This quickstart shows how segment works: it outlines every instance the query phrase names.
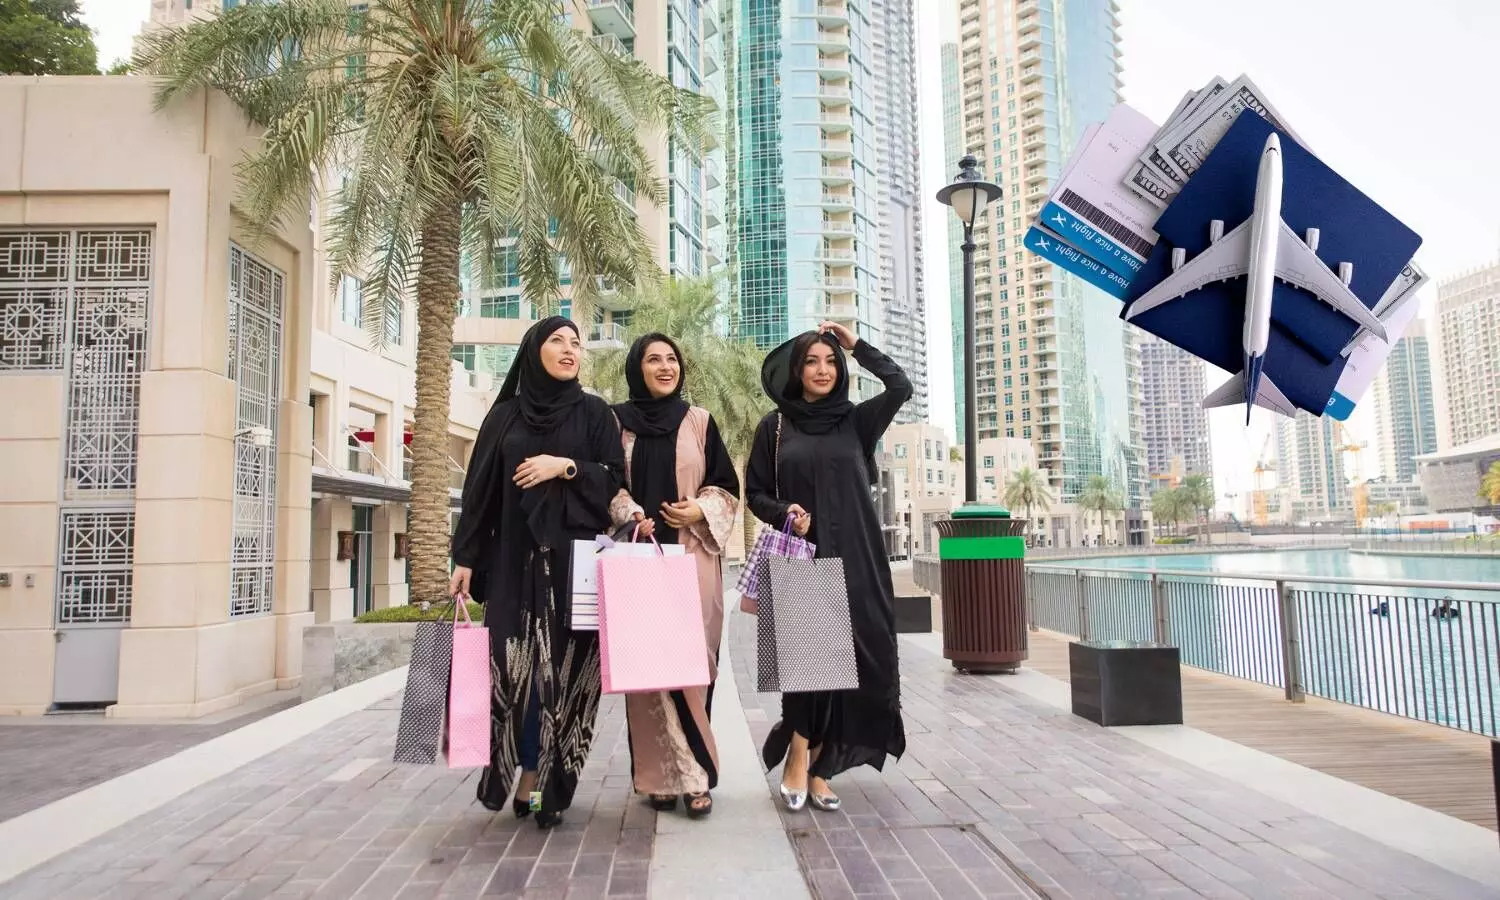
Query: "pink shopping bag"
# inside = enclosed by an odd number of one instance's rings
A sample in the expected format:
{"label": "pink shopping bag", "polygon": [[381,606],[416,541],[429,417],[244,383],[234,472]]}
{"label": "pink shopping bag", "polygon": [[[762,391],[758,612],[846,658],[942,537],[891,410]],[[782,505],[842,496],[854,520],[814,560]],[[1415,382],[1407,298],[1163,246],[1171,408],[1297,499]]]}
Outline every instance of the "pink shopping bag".
{"label": "pink shopping bag", "polygon": [[[490,764],[491,718],[491,652],[487,628],[473,623],[468,616],[466,597],[460,597],[455,605],[448,719],[447,759],[450,768],[481,767]],[[461,611],[463,622],[457,621]]]}
{"label": "pink shopping bag", "polygon": [[709,684],[708,656],[695,556],[667,556],[659,552],[647,556],[607,555],[599,557],[599,590],[600,646],[603,689],[606,693],[654,692]]}

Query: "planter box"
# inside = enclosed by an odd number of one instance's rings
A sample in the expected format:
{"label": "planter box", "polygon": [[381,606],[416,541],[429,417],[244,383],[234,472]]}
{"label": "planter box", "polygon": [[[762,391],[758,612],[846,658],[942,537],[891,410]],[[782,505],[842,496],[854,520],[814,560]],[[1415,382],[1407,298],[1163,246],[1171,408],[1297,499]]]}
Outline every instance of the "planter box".
{"label": "planter box", "polygon": [[1147,642],[1119,641],[1075,641],[1069,644],[1072,709],[1074,714],[1104,726],[1183,724],[1179,648]]}
{"label": "planter box", "polygon": [[368,623],[340,622],[306,627],[303,632],[303,674],[301,684],[301,697],[304,702],[408,664],[417,623]]}

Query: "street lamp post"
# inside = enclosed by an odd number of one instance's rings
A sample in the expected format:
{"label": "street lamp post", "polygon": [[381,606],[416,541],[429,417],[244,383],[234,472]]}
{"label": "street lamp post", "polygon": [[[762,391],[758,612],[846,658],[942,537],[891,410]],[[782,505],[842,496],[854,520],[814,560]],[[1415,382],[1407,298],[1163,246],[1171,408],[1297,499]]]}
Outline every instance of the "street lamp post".
{"label": "street lamp post", "polygon": [[960,171],[954,181],[937,192],[937,200],[952,208],[963,226],[963,245],[964,316],[963,331],[964,340],[965,452],[965,504],[974,504],[977,500],[977,394],[975,353],[976,335],[975,288],[973,226],[979,215],[988,204],[1000,199],[1002,192],[1000,187],[983,179],[977,170],[977,161],[973,155],[966,155],[959,162]]}

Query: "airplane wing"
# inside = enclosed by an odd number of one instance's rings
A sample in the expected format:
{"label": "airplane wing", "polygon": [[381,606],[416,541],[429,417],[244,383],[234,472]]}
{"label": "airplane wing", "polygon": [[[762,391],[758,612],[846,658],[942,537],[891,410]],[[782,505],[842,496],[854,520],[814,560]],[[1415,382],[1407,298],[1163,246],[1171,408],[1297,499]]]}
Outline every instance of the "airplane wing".
{"label": "airplane wing", "polygon": [[1384,340],[1386,336],[1385,328],[1376,315],[1358,299],[1337,275],[1323,263],[1301,238],[1297,236],[1283,220],[1280,224],[1275,277],[1280,280],[1309,292],[1345,316]]}
{"label": "airplane wing", "polygon": [[[1205,409],[1239,404],[1247,402],[1245,395],[1244,373],[1240,372],[1229,379],[1203,399],[1201,406]],[[1255,405],[1271,410],[1287,417],[1295,417],[1297,409],[1271,380],[1263,374],[1260,379],[1257,394],[1254,400]]]}
{"label": "airplane wing", "polygon": [[1247,219],[1132,303],[1126,315],[1128,319],[1215,282],[1247,275],[1250,246],[1249,227],[1251,219]]}

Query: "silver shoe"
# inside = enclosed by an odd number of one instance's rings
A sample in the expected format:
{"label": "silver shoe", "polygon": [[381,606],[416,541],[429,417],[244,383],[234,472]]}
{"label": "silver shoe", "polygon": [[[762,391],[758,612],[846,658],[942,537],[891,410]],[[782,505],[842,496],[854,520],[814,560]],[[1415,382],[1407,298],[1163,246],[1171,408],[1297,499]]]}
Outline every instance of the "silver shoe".
{"label": "silver shoe", "polygon": [[831,794],[827,795],[820,795],[813,793],[809,793],[807,799],[813,807],[821,811],[829,812],[836,811],[840,808],[841,802],[839,797]]}
{"label": "silver shoe", "polygon": [[804,790],[800,791],[789,790],[785,785],[780,785],[780,791],[781,799],[786,808],[793,813],[803,810],[809,798],[808,792]]}

